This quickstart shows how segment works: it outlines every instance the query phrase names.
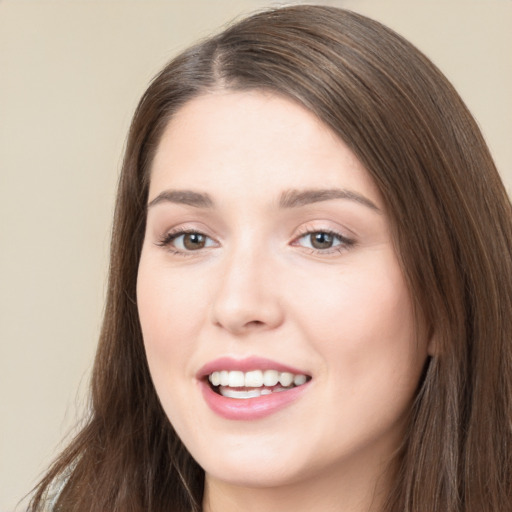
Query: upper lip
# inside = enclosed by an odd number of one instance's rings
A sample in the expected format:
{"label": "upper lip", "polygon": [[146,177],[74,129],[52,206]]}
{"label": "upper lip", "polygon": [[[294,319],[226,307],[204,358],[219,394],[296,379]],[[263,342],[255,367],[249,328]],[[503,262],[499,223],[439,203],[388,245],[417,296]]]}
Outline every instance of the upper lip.
{"label": "upper lip", "polygon": [[237,359],[230,357],[222,357],[209,362],[202,366],[197,373],[197,379],[203,379],[215,371],[221,371],[225,370],[230,371],[240,371],[247,372],[255,370],[274,370],[282,372],[287,372],[296,374],[308,375],[308,373],[304,371],[285,364],[280,363],[263,357],[252,356],[241,359]]}

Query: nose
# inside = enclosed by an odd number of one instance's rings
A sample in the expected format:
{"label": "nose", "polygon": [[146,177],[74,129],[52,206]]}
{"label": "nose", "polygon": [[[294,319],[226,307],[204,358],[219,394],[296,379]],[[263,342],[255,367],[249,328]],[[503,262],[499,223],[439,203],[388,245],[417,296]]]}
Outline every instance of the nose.
{"label": "nose", "polygon": [[213,298],[212,309],[213,320],[214,324],[225,329],[233,334],[242,335],[256,331],[273,329],[277,327],[283,322],[284,316],[280,293],[275,276],[275,271],[269,258],[248,249],[248,251],[240,251],[227,257],[217,281],[218,285]]}

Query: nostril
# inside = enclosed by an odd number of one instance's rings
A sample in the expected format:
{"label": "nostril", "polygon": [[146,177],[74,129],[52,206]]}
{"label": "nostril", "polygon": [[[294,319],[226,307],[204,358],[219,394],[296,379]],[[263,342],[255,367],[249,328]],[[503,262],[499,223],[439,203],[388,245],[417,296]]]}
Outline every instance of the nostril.
{"label": "nostril", "polygon": [[251,321],[246,324],[247,326],[251,326],[252,325],[257,327],[258,326],[264,325],[264,322],[263,322],[259,320],[253,320],[255,321]]}

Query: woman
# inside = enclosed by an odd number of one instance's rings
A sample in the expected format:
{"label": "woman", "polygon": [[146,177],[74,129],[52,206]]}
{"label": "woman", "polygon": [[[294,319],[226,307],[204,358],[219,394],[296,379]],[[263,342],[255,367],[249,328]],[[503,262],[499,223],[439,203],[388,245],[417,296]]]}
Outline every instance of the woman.
{"label": "woman", "polygon": [[106,313],[92,381],[91,419],[42,481],[30,510],[39,510],[51,500],[53,510],[306,510],[482,512],[512,509],[511,414],[511,219],[510,204],[480,132],[458,95],[435,67],[411,45],[385,27],[356,14],[329,7],[295,6],[257,14],[188,50],[171,62],[155,79],[140,102],[131,127],[117,199]]}

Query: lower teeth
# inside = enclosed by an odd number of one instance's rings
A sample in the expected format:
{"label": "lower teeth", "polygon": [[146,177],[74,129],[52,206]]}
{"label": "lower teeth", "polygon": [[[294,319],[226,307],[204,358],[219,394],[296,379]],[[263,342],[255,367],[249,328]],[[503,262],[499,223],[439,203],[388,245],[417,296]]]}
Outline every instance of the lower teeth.
{"label": "lower teeth", "polygon": [[266,388],[254,388],[247,390],[239,390],[227,387],[222,386],[217,388],[217,392],[223,396],[228,398],[245,399],[254,398],[262,396],[271,394],[275,392],[279,392],[286,391],[296,386],[291,386],[286,388],[282,387],[276,387],[272,389]]}

